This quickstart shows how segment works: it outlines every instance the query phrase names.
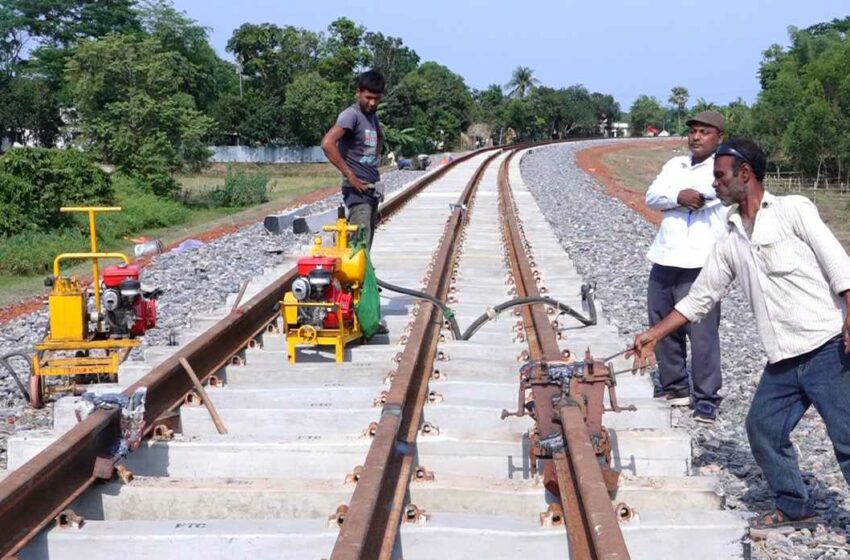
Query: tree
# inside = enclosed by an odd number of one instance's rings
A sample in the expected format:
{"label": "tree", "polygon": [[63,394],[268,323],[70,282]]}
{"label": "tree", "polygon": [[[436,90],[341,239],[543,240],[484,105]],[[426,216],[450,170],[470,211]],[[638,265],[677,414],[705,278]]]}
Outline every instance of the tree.
{"label": "tree", "polygon": [[241,77],[245,78],[250,89],[261,93],[267,97],[284,97],[286,88],[296,75],[318,70],[321,36],[311,31],[291,26],[279,27],[271,23],[255,24],[246,23],[236,29],[227,44],[226,50],[234,54]]}
{"label": "tree", "polygon": [[204,139],[213,130],[214,122],[197,110],[193,97],[187,93],[192,64],[178,53],[166,50],[157,39],[128,35],[120,36],[110,35],[99,40],[80,43],[69,63],[68,73],[76,108],[82,120],[82,130],[86,142],[98,157],[116,165],[119,170],[135,174],[146,180],[156,194],[169,194],[177,188],[170,174],[184,166],[193,168],[205,163],[209,155]]}
{"label": "tree", "polygon": [[192,95],[198,107],[205,112],[222,96],[238,93],[238,78],[235,66],[220,59],[208,42],[209,30],[177,10],[166,0],[149,0],[144,3],[140,11],[140,20],[145,31],[159,42],[165,50],[178,53],[190,63],[191,71],[186,77],[186,91]]}
{"label": "tree", "polygon": [[395,37],[384,36],[383,34],[369,32],[364,35],[364,43],[368,53],[368,63],[370,67],[381,72],[385,78],[387,92],[396,86],[406,74],[416,69],[420,59],[415,51],[403,45],[402,39]]}
{"label": "tree", "polygon": [[597,92],[591,93],[591,101],[593,105],[597,120],[600,126],[606,131],[608,136],[612,136],[613,123],[621,117],[621,111],[619,103],[615,100],[613,96],[609,94],[604,94]]}
{"label": "tree", "polygon": [[682,86],[675,86],[671,89],[671,93],[668,102],[672,104],[677,110],[677,131],[681,133],[681,114],[685,111],[689,97],[689,93],[688,89]]}
{"label": "tree", "polygon": [[347,97],[345,92],[340,89],[338,85],[322,77],[316,71],[303,75],[297,76],[288,88],[283,109],[283,113],[289,129],[291,143],[303,146],[311,146],[318,145],[324,133],[334,122],[336,117],[346,101]]}
{"label": "tree", "polygon": [[524,98],[533,89],[535,85],[539,84],[539,81],[533,77],[533,71],[530,67],[520,66],[513,71],[511,80],[505,86],[509,89],[508,96],[516,98]]}
{"label": "tree", "polygon": [[664,116],[664,111],[658,99],[653,96],[641,95],[634,102],[630,109],[630,126],[632,134],[636,136],[642,136],[649,125],[656,128],[661,128]]}
{"label": "tree", "polygon": [[452,72],[447,68],[434,62],[426,62],[414,71],[407,74],[398,85],[387,95],[386,102],[382,108],[382,120],[391,126],[400,129],[413,128],[418,139],[418,151],[448,148],[459,140],[460,132],[469,125],[472,103],[471,95],[462,77]]}
{"label": "tree", "polygon": [[356,72],[362,68],[369,59],[369,52],[363,41],[365,28],[342,16],[328,25],[328,36],[323,42],[321,48],[322,55],[319,65],[319,70],[322,76],[346,90],[350,90],[353,86]]}

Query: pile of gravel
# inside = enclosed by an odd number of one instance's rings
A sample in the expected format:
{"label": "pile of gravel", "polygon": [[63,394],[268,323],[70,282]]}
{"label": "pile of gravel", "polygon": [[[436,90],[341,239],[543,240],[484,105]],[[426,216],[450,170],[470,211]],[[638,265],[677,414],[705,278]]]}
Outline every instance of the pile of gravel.
{"label": "pile of gravel", "polygon": [[[599,184],[575,165],[574,153],[587,146],[587,142],[538,149],[526,155],[521,163],[523,177],[580,273],[586,278],[598,282],[598,298],[610,320],[618,325],[625,347],[636,333],[647,328],[646,288],[650,265],[644,257],[655,234],[655,228],[617,199],[604,195]],[[756,332],[753,316],[739,289],[735,286],[723,302],[720,334],[724,386],[720,394],[724,396],[717,423],[707,427],[696,422],[686,413],[677,422],[693,434],[695,441],[695,465],[702,473],[719,475],[725,495],[727,508],[748,511],[763,511],[772,507],[771,495],[764,479],[750,452],[744,427],[744,419],[766,360]],[[844,558],[850,555],[847,539],[850,527],[850,490],[839,469],[822,422],[813,408],[799,424],[793,435],[805,481],[824,523],[815,532],[801,531],[788,535],[776,534],[752,543],[753,558]]]}
{"label": "pile of gravel", "polygon": [[[310,234],[296,235],[289,231],[281,235],[269,234],[261,224],[254,224],[212,241],[194,250],[183,252],[169,252],[158,256],[141,272],[144,285],[161,287],[164,291],[158,302],[157,328],[149,331],[143,339],[142,346],[133,352],[132,359],[140,359],[144,347],[168,345],[171,331],[188,326],[191,314],[201,315],[222,306],[228,293],[237,292],[243,282],[261,273],[263,269],[281,264],[285,258],[309,241]],[[49,428],[52,423],[52,409],[50,405],[35,412],[23,398],[13,380],[5,370],[0,370],[0,470],[6,466],[6,441],[8,436],[19,430]],[[45,308],[37,312],[19,318],[0,326],[0,355],[19,350],[30,355],[34,344],[42,339],[47,322],[47,312]],[[385,173],[382,178],[388,193],[396,190],[425,172],[404,170]],[[341,203],[341,196],[335,195],[310,205],[309,213],[320,212],[335,207]],[[25,385],[28,378],[28,370],[25,362],[18,360],[12,363]]]}

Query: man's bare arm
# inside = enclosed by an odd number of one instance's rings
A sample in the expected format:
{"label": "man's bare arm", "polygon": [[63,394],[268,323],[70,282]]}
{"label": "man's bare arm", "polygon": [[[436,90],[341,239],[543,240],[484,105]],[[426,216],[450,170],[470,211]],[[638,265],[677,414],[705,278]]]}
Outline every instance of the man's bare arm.
{"label": "man's bare arm", "polygon": [[339,150],[337,143],[344,135],[347,130],[335,124],[325,135],[322,140],[321,146],[327,158],[342,174],[354,188],[361,192],[365,191],[367,187],[361,180],[357,178],[351,169],[344,160]]}

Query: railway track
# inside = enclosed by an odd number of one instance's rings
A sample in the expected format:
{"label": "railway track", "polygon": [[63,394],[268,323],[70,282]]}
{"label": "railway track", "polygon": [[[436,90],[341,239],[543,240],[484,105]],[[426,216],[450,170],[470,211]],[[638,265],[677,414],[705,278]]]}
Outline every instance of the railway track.
{"label": "railway track", "polygon": [[[294,276],[289,262],[254,279],[238,310],[193,319],[193,328],[179,334],[179,346],[147,350],[144,362],[122,365],[120,388],[100,386],[99,391],[147,387],[146,429],[157,434],[120,463],[134,475],[129,484],[114,474],[108,451],[118,434],[118,412],[99,410],[78,423],[71,397],[55,403],[53,432],[20,434],[9,441],[9,476],[0,483],[0,552],[22,558],[236,558],[247,557],[359,559],[388,558],[512,558],[535,555],[557,558],[733,558],[742,554],[743,521],[723,509],[713,479],[692,475],[690,436],[672,427],[670,409],[648,397],[652,390],[645,378],[617,378],[620,405],[636,404],[637,411],[607,412],[595,423],[593,410],[607,384],[592,381],[604,365],[584,361],[586,347],[599,357],[621,350],[616,328],[601,319],[588,327],[589,308],[579,317],[553,314],[550,305],[518,306],[487,322],[468,340],[455,339],[439,307],[384,290],[381,305],[391,334],[346,349],[346,363],[334,365],[332,352],[301,351],[297,364],[288,363],[283,335],[274,332],[275,305]],[[522,181],[518,168],[523,149],[477,152],[421,180],[386,204],[372,254],[378,277],[389,283],[419,289],[448,302],[461,328],[472,323],[495,304],[521,297],[550,297],[581,311],[583,284]],[[179,363],[182,356],[208,385],[206,390],[229,433],[220,435]],[[603,456],[607,450],[611,468],[621,472],[612,502],[613,477]],[[552,382],[555,371],[572,372],[573,381]],[[64,510],[64,529],[51,521]],[[628,366],[622,358],[613,360],[614,371]]]}

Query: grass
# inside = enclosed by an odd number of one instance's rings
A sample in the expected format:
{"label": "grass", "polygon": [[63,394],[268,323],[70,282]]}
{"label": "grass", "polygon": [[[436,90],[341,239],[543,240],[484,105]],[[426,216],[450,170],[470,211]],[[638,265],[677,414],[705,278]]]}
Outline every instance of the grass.
{"label": "grass", "polygon": [[675,156],[683,155],[688,152],[683,139],[681,147],[675,147],[668,144],[654,144],[610,152],[602,155],[602,162],[608,167],[612,176],[620,186],[640,192],[645,192],[657,175],[666,161]]}
{"label": "grass", "polygon": [[[338,171],[330,164],[256,164],[247,163],[230,165],[234,170],[252,173],[261,172],[269,177],[268,190],[271,202],[294,198],[320,188],[331,186],[338,183],[340,176]],[[177,179],[184,191],[190,195],[200,193],[223,186],[228,168],[226,164],[214,164],[198,173],[190,175],[178,175]]]}
{"label": "grass", "polygon": [[[235,169],[250,172],[263,171],[269,178],[269,202],[249,208],[214,208],[185,206],[176,202],[147,198],[121,182],[116,180],[117,203],[126,209],[120,217],[98,218],[99,228],[104,238],[100,246],[100,250],[124,252],[132,257],[134,244],[123,237],[145,236],[167,244],[214,229],[260,219],[268,213],[281,209],[290,201],[309,192],[338,184],[340,174],[329,164],[234,164]],[[69,232],[65,231],[31,235],[0,242],[0,307],[44,293],[42,264],[51,263],[56,253],[87,249],[87,233]],[[194,193],[222,186],[227,173],[227,165],[215,164],[198,173],[177,177],[184,190]],[[35,273],[10,272],[19,260],[30,261],[19,266],[31,269],[34,261],[39,271]],[[68,273],[86,276],[90,268],[86,262],[67,268]]]}
{"label": "grass", "polygon": [[[659,145],[641,146],[608,153],[602,156],[602,160],[620,186],[640,192],[645,192],[665,162],[674,156],[687,154],[684,144],[681,148]],[[804,187],[789,192],[776,188],[770,191],[777,195],[790,194],[797,194],[809,197],[816,205],[822,218],[845,248],[850,252],[850,195],[837,192],[828,192]]]}

